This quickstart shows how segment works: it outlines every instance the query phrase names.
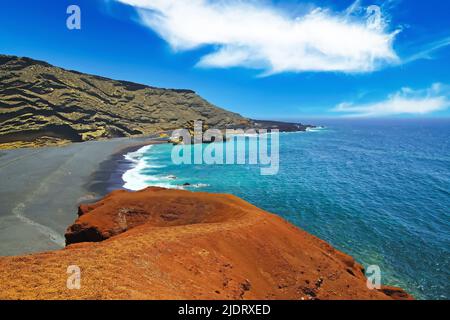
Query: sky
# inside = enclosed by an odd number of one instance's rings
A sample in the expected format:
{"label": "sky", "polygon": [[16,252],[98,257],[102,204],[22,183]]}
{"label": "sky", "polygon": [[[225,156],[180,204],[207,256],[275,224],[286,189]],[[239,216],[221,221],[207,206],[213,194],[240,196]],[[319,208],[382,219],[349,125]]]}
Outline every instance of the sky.
{"label": "sky", "polygon": [[[309,0],[272,0],[189,0],[1,0],[0,5],[0,53],[35,58],[68,69],[165,88],[185,88],[194,90],[213,104],[255,119],[302,119],[324,117],[450,117],[450,2],[439,0]],[[80,29],[68,29],[66,20],[72,18],[73,11],[67,12],[69,5],[77,5],[80,9]]]}

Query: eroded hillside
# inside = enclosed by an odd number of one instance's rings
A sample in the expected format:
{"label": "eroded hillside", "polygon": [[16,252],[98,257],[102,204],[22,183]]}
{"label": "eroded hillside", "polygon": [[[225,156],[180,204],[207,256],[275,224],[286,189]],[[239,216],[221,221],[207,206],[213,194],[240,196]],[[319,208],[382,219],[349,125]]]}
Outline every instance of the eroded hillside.
{"label": "eroded hillside", "polygon": [[203,120],[209,127],[222,128],[247,125],[249,120],[239,115],[214,106],[190,90],[164,89],[123,81],[118,81],[59,68],[44,62],[12,56],[0,55],[0,147],[34,146],[83,141],[100,138],[121,137],[153,133],[182,127],[188,120]]}

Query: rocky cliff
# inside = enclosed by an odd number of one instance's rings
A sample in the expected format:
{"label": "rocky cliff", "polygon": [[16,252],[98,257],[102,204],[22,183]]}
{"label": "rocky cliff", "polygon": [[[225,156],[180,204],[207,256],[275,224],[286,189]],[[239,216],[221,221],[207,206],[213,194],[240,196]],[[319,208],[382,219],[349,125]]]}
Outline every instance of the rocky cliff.
{"label": "rocky cliff", "polygon": [[[0,257],[0,299],[241,299],[410,299],[409,295],[397,288],[385,287],[379,290],[368,290],[362,267],[349,256],[336,250],[325,242],[290,224],[278,216],[266,212],[234,196],[218,194],[194,193],[187,191],[150,188],[137,192],[115,191],[97,203],[80,207],[78,220],[67,229],[66,240],[69,245],[63,250],[20,257]],[[71,265],[77,265],[81,271],[81,288],[73,290],[66,289],[67,269]]]}
{"label": "rocky cliff", "polygon": [[34,146],[84,141],[91,139],[128,136],[153,133],[166,130],[182,128],[188,120],[202,120],[212,128],[222,128],[249,125],[249,120],[239,115],[214,106],[190,90],[162,89],[124,81],[118,81],[55,67],[45,62],[12,56],[0,55],[0,146],[7,147]]}

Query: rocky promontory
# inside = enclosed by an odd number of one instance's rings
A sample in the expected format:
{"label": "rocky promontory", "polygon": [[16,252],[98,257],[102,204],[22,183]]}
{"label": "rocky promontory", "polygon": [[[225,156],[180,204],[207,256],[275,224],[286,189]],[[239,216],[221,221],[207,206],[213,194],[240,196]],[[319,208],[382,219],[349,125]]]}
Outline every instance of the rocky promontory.
{"label": "rocky promontory", "polygon": [[[0,257],[0,299],[296,299],[300,300],[321,299],[407,299],[412,298],[401,289],[388,287],[377,290],[368,289],[362,266],[355,262],[353,258],[335,249],[325,242],[290,224],[278,216],[264,211],[234,196],[221,194],[196,193],[180,190],[170,190],[159,188],[148,188],[137,192],[115,191],[96,203],[81,206],[78,213],[79,217],[68,229],[66,235],[67,247],[62,250],[18,257]],[[69,266],[75,266],[80,268],[81,287],[71,290],[66,287]]]}
{"label": "rocky promontory", "polygon": [[210,103],[191,90],[183,89],[165,89],[124,81],[115,80],[56,67],[45,62],[23,57],[0,55],[0,149],[56,145],[100,139],[146,135],[184,128],[185,124],[190,121],[199,120],[209,127],[217,129],[236,128],[276,128],[299,131],[305,130],[306,126],[299,124],[285,124],[278,122],[258,122],[218,107]]}

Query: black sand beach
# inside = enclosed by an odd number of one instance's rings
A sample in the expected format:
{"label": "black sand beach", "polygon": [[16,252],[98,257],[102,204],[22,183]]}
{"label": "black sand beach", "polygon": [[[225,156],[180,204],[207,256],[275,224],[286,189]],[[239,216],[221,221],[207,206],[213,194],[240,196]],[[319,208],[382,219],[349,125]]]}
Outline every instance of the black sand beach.
{"label": "black sand beach", "polygon": [[79,204],[94,201],[103,196],[110,191],[121,187],[121,179],[120,168],[126,171],[128,163],[123,159],[123,154],[147,144],[154,143],[157,137],[149,137],[112,139],[107,141],[95,141],[71,144],[63,147],[7,150],[0,151],[0,217],[0,256],[7,256],[52,250],[65,247],[64,234],[66,228],[77,218],[77,208]]}

